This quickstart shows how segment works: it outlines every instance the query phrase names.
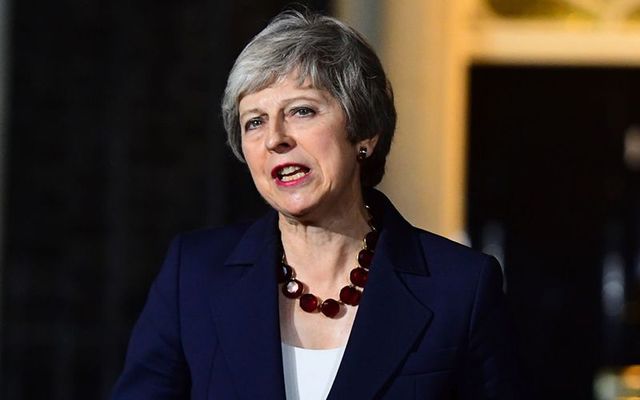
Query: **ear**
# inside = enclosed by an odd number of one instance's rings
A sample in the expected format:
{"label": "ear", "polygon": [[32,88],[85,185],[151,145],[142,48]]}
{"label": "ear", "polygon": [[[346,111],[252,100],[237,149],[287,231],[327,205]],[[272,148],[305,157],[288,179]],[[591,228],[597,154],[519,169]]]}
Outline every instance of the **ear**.
{"label": "ear", "polygon": [[379,138],[379,134],[374,136],[363,140],[358,142],[356,148],[356,150],[361,149],[359,148],[366,147],[368,156],[372,155]]}

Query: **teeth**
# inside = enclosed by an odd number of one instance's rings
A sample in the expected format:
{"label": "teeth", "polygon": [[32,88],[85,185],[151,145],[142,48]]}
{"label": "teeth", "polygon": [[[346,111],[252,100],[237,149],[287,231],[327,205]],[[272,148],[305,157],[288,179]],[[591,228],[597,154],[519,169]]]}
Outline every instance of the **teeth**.
{"label": "teeth", "polygon": [[287,166],[280,170],[279,175],[287,175],[295,172],[301,168],[297,166]]}
{"label": "teeth", "polygon": [[283,182],[289,182],[294,181],[303,177],[309,173],[309,169],[305,167],[298,165],[288,165],[278,170],[276,174],[277,179]]}
{"label": "teeth", "polygon": [[301,171],[293,175],[282,176],[281,181],[286,182],[287,182],[302,178],[305,174],[305,173]]}

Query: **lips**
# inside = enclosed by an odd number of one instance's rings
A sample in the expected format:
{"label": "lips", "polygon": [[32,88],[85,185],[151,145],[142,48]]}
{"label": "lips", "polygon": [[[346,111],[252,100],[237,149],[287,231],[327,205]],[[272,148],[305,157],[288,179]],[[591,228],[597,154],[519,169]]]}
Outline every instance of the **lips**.
{"label": "lips", "polygon": [[273,179],[276,179],[277,183],[286,185],[290,184],[294,184],[304,178],[309,173],[310,169],[302,164],[289,163],[285,164],[279,165],[272,169],[271,175]]}

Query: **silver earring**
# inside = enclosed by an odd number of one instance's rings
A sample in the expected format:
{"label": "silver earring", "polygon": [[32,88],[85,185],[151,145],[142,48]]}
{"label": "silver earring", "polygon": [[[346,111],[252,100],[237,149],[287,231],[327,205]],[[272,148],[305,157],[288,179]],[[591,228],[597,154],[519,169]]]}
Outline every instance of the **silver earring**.
{"label": "silver earring", "polygon": [[358,152],[357,159],[358,161],[362,161],[366,159],[368,154],[368,151],[366,147],[362,146],[363,147],[360,147]]}

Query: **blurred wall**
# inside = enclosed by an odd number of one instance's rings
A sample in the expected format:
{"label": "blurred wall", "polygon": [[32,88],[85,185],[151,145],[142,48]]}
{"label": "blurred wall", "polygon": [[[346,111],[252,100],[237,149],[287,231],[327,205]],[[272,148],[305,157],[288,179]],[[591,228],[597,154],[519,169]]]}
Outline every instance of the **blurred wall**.
{"label": "blurred wall", "polygon": [[463,50],[465,44],[464,27],[459,24],[464,2],[404,0],[389,2],[337,1],[337,14],[368,34],[378,49],[394,89],[398,118],[396,135],[387,166],[387,172],[381,186],[408,219],[418,226],[460,241],[465,241],[464,225],[465,143],[466,83],[466,61]]}

